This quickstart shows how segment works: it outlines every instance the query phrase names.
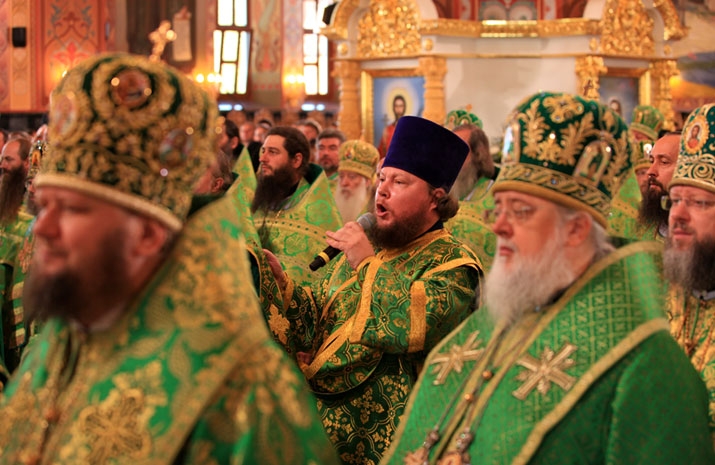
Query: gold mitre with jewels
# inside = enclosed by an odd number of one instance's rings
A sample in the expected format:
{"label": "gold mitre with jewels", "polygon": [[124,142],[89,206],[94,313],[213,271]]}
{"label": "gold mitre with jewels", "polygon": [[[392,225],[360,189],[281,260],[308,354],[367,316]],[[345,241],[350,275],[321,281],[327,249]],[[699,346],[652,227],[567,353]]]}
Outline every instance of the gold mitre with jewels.
{"label": "gold mitre with jewels", "polygon": [[376,173],[376,169],[379,158],[379,153],[373,145],[367,142],[360,140],[348,140],[341,145],[339,151],[339,166],[338,171],[347,171],[354,172],[363,176],[372,181]]}
{"label": "gold mitre with jewels", "polygon": [[448,129],[452,130],[459,126],[466,124],[472,124],[481,129],[483,128],[483,124],[480,118],[475,114],[471,112],[471,105],[469,105],[464,109],[457,109],[449,112],[446,117],[444,126]]}
{"label": "gold mitre with jewels", "polygon": [[675,171],[669,187],[676,185],[683,185],[701,188],[715,193],[715,104],[707,104],[694,110],[687,119],[682,131],[679,154]]}
{"label": "gold mitre with jewels", "polygon": [[569,207],[588,211],[600,225],[606,227],[610,209],[610,202],[624,181],[630,166],[630,146],[627,126],[618,114],[600,103],[571,94],[542,92],[529,97],[519,104],[509,119],[504,138],[502,166],[499,176],[492,188],[493,192],[514,190],[545,198]]}
{"label": "gold mitre with jewels", "polygon": [[215,150],[217,127],[217,105],[201,88],[178,71],[162,63],[138,56],[114,53],[97,55],[82,62],[68,72],[51,94],[50,105],[49,138],[52,147],[43,158],[43,166],[35,181],[36,187],[51,186],[67,188],[97,197],[159,220],[173,230],[180,230],[190,207],[193,185],[205,170]]}

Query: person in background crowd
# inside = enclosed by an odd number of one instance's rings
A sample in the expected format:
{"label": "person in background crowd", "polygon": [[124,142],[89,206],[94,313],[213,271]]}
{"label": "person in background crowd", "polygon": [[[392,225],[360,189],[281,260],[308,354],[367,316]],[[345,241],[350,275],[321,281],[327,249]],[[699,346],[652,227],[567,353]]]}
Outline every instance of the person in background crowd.
{"label": "person in background crowd", "polygon": [[339,153],[338,181],[333,191],[336,204],[344,223],[356,221],[358,217],[368,211],[371,203],[374,181],[379,154],[374,146],[366,142],[358,140],[350,140],[341,145]]}

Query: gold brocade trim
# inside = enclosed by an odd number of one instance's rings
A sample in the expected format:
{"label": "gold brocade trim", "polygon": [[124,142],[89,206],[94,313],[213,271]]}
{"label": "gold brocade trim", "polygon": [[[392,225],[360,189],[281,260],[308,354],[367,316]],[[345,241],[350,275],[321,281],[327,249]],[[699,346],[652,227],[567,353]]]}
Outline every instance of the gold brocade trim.
{"label": "gold brocade trim", "polygon": [[512,462],[512,465],[519,465],[528,463],[540,445],[544,437],[575,405],[582,396],[591,386],[597,380],[618,361],[649,337],[655,333],[662,330],[668,331],[669,327],[666,318],[659,318],[647,322],[641,325],[634,330],[607,353],[591,366],[589,370],[583,374],[572,388],[565,395],[559,404],[554,407],[532,430],[520,452]]}
{"label": "gold brocade trim", "polygon": [[620,209],[623,213],[632,218],[637,218],[638,214],[638,210],[632,205],[621,198],[617,196],[612,202],[612,209]]}
{"label": "gold brocade trim", "polygon": [[283,309],[284,311],[288,310],[291,301],[294,293],[295,288],[295,284],[293,280],[289,278],[286,273],[287,283],[284,290],[281,291],[283,296]]}
{"label": "gold brocade trim", "polygon": [[12,294],[11,298],[14,300],[19,298],[22,297],[22,293],[24,288],[24,281],[14,285],[12,290]]}
{"label": "gold brocade trim", "polygon": [[423,278],[427,278],[437,273],[454,269],[463,266],[470,266],[474,267],[476,265],[480,270],[482,269],[477,256],[467,244],[462,244],[463,248],[467,249],[474,255],[475,259],[469,258],[462,258],[449,261],[431,269],[425,273],[424,272]]}
{"label": "gold brocade trim", "polygon": [[533,184],[525,181],[515,180],[505,180],[495,184],[492,189],[492,193],[513,190],[536,196],[579,210],[583,210],[589,213],[604,228],[608,228],[608,223],[605,214],[594,207],[576,199],[568,194],[559,192],[548,187]]}
{"label": "gold brocade trim", "polygon": [[415,281],[411,290],[410,317],[410,330],[408,342],[408,353],[413,353],[424,349],[425,336],[426,330],[426,304],[427,300],[425,288],[423,281]]}
{"label": "gold brocade trim", "polygon": [[706,190],[706,191],[715,193],[715,185],[711,180],[710,182],[703,180],[688,178],[679,177],[675,177],[670,183],[668,187],[670,187],[678,185],[695,187]]}
{"label": "gold brocade trim", "polygon": [[354,343],[359,342],[364,332],[365,326],[368,318],[371,313],[372,295],[372,288],[374,284],[377,273],[380,267],[384,262],[381,260],[377,259],[371,261],[368,266],[364,280],[361,287],[361,297],[359,306],[354,316],[355,323],[349,336],[349,342]]}
{"label": "gold brocade trim", "polygon": [[76,176],[57,173],[39,173],[35,179],[34,184],[37,188],[45,186],[69,189],[77,191],[123,207],[158,220],[175,232],[181,231],[184,223],[169,210],[160,205],[143,198],[125,193],[106,185],[80,178]]}

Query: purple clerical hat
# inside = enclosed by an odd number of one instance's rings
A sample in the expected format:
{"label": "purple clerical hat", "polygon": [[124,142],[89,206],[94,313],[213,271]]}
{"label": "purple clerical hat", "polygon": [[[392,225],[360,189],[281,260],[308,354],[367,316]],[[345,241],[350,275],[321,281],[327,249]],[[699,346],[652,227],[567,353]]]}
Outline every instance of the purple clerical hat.
{"label": "purple clerical hat", "polygon": [[419,177],[435,188],[441,187],[449,191],[457,177],[470,148],[459,137],[449,130],[426,119],[410,116],[404,116],[399,119],[386,156],[382,166],[398,168]]}

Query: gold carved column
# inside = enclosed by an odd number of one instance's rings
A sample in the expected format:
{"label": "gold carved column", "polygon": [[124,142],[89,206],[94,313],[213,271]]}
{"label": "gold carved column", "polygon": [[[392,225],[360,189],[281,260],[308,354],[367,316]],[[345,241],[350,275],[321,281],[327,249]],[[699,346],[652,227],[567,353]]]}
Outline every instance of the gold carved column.
{"label": "gold carved column", "polygon": [[587,55],[576,59],[575,71],[578,79],[578,93],[585,98],[593,100],[599,100],[599,87],[600,89],[599,76],[607,73],[607,68],[602,57]]}
{"label": "gold carved column", "polygon": [[670,130],[674,129],[674,116],[670,83],[670,78],[678,74],[675,59],[668,59],[666,60],[658,60],[651,62],[649,69],[651,78],[651,87],[652,91],[651,104],[662,112],[665,118],[664,129]]}
{"label": "gold carved column", "polygon": [[361,73],[361,68],[359,62],[346,60],[344,61],[337,61],[332,75],[338,79],[339,99],[338,126],[348,139],[356,139],[360,138],[361,132],[361,113],[359,93],[359,81]]}
{"label": "gold carved column", "polygon": [[423,117],[432,121],[440,125],[444,123],[446,115],[445,105],[444,80],[447,71],[446,58],[434,56],[428,56],[419,58],[418,72],[425,77],[424,106]]}

